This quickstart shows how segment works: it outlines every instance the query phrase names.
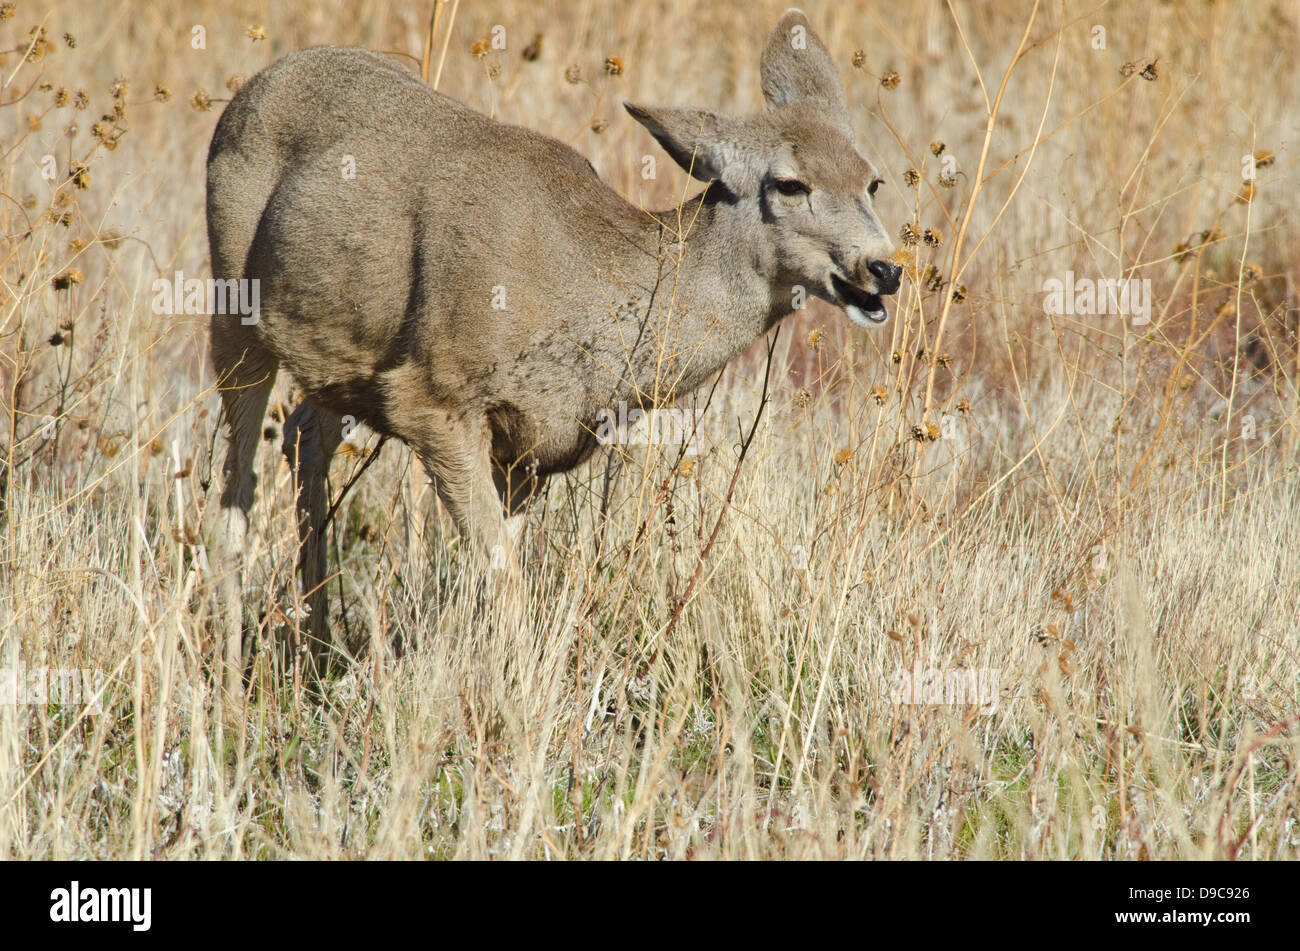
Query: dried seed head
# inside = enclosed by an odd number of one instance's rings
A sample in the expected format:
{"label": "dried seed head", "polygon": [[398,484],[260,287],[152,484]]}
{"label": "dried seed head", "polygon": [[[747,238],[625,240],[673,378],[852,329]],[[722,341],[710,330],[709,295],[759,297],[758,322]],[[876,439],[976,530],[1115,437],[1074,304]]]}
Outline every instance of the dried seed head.
{"label": "dried seed head", "polygon": [[941,232],[935,229],[929,228],[924,229],[923,239],[925,244],[930,247],[939,247],[942,243],[943,237]]}
{"label": "dried seed head", "polygon": [[945,353],[941,353],[936,358],[936,365],[945,369],[951,369],[952,363],[952,355]]}
{"label": "dried seed head", "polygon": [[43,59],[46,54],[54,50],[54,45],[47,39],[44,27],[34,27],[29,30],[27,42],[21,48],[26,50],[25,59],[29,62],[35,62]]}
{"label": "dried seed head", "polygon": [[74,268],[69,268],[54,277],[51,282],[54,290],[68,290],[79,284],[83,281],[83,276],[80,271]]}
{"label": "dried seed head", "polygon": [[246,82],[246,76],[242,73],[236,73],[228,77],[225,83],[226,89],[233,94],[238,92]]}
{"label": "dried seed head", "polygon": [[1133,73],[1137,71],[1138,65],[1134,62],[1125,62],[1120,68],[1121,75],[1126,78],[1130,77]]}
{"label": "dried seed head", "polygon": [[1256,168],[1265,168],[1270,166],[1274,163],[1275,157],[1271,151],[1263,150],[1254,155],[1254,164]]}
{"label": "dried seed head", "polygon": [[916,169],[910,168],[904,172],[904,182],[909,187],[914,187],[919,184],[920,178],[919,172]]}
{"label": "dried seed head", "polygon": [[1158,65],[1153,61],[1145,66],[1140,75],[1145,81],[1155,81],[1159,75]]}
{"label": "dried seed head", "polygon": [[607,56],[604,61],[604,69],[607,74],[613,76],[623,75],[624,67],[622,60],[616,56]]}
{"label": "dried seed head", "polygon": [[1246,204],[1252,201],[1255,196],[1256,188],[1253,182],[1245,182],[1235,197],[1236,202],[1242,204]]}
{"label": "dried seed head", "polygon": [[918,231],[913,223],[908,222],[903,224],[900,230],[900,239],[905,246],[913,246],[917,244],[920,238]]}
{"label": "dried seed head", "polygon": [[891,362],[894,364],[901,364],[903,354],[901,350],[892,350],[891,357]]}
{"label": "dried seed head", "polygon": [[824,332],[820,329],[813,329],[808,335],[807,342],[809,347],[815,350],[823,338]]}
{"label": "dried seed head", "polygon": [[81,190],[87,190],[90,186],[90,180],[87,166],[79,162],[74,161],[71,165],[69,177],[75,187]]}
{"label": "dried seed head", "polygon": [[846,447],[841,449],[836,453],[835,460],[836,464],[841,465],[848,463],[852,459],[854,454],[852,449]]}
{"label": "dried seed head", "polygon": [[872,395],[873,399],[878,406],[883,406],[887,402],[888,394],[884,387],[879,385],[873,388]]}
{"label": "dried seed head", "polygon": [[923,277],[924,286],[927,292],[934,293],[940,290],[946,282],[943,280],[940,270],[934,265],[928,265]]}
{"label": "dried seed head", "polygon": [[73,105],[75,110],[85,110],[89,105],[89,97],[85,90],[79,88],[73,98]]}
{"label": "dried seed head", "polygon": [[608,127],[608,122],[604,119],[599,118],[592,121],[590,126],[593,132],[597,134],[603,133]]}
{"label": "dried seed head", "polygon": [[1256,280],[1262,275],[1262,268],[1258,263],[1252,262],[1247,262],[1244,266],[1242,272],[1243,280],[1247,282]]}
{"label": "dried seed head", "polygon": [[964,285],[958,284],[952,289],[952,302],[959,303],[966,299],[966,289]]}
{"label": "dried seed head", "polygon": [[71,100],[71,96],[67,89],[60,87],[56,92],[54,98],[54,103],[57,108],[63,108],[70,104]]}
{"label": "dried seed head", "polygon": [[476,41],[470,46],[470,54],[476,58],[481,58],[487,55],[491,48],[490,41],[481,39]]}
{"label": "dried seed head", "polygon": [[853,53],[851,62],[853,67],[857,69],[862,69],[866,61],[865,50],[859,49]]}
{"label": "dried seed head", "polygon": [[68,48],[72,49],[76,48],[76,38],[70,33],[66,31],[63,35],[63,40]]}
{"label": "dried seed head", "polygon": [[206,111],[210,110],[212,104],[211,100],[206,91],[200,88],[193,95],[190,100],[191,106],[198,111]]}
{"label": "dried seed head", "polygon": [[15,4],[12,2],[0,3],[0,20],[7,20],[12,18],[15,14]]}
{"label": "dried seed head", "polygon": [[937,157],[943,153],[946,147],[945,143],[939,140],[931,141],[929,148],[932,154]]}
{"label": "dried seed head", "polygon": [[249,39],[255,42],[261,41],[267,39],[267,34],[264,28],[259,24],[255,24],[248,27],[246,33]]}
{"label": "dried seed head", "polygon": [[955,175],[941,175],[938,179],[938,184],[944,188],[954,188],[957,184],[957,179]]}
{"label": "dried seed head", "polygon": [[566,68],[564,75],[565,80],[570,84],[577,84],[583,81],[583,76],[581,68],[577,64],[573,64]]}
{"label": "dried seed head", "polygon": [[806,407],[812,402],[812,395],[806,388],[800,387],[793,395],[793,400],[795,404],[801,407]]}
{"label": "dried seed head", "polygon": [[956,405],[958,412],[964,415],[968,415],[971,411],[971,405],[968,399],[962,397]]}
{"label": "dried seed head", "polygon": [[539,57],[541,52],[543,37],[542,33],[536,33],[530,43],[524,47],[521,55],[524,60],[529,62],[536,61]]}
{"label": "dried seed head", "polygon": [[881,86],[888,90],[894,90],[901,82],[901,78],[896,71],[890,70],[882,74],[880,78],[880,82]]}
{"label": "dried seed head", "polygon": [[109,90],[110,96],[116,100],[120,100],[124,98],[127,92],[129,84],[125,78],[121,77],[116,77],[110,85]]}
{"label": "dried seed head", "polygon": [[170,100],[172,94],[169,89],[161,84],[156,84],[153,93],[153,100],[164,103]]}

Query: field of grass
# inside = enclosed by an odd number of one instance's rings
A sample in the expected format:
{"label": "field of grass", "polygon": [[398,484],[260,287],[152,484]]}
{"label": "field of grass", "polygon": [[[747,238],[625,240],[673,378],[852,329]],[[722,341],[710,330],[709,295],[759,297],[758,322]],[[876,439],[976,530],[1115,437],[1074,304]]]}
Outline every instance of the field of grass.
{"label": "field of grass", "polygon": [[[472,595],[455,534],[407,449],[390,441],[340,503],[330,537],[332,626],[354,656],[317,692],[271,648],[302,616],[294,582],[293,493],[278,431],[296,395],[282,375],[267,426],[247,551],[246,617],[260,648],[242,696],[223,695],[213,681],[213,571],[204,553],[203,510],[217,499],[221,437],[203,315],[157,313],[154,280],[209,275],[203,201],[206,147],[229,90],[288,51],[324,43],[388,50],[471,107],[571,143],[630,201],[663,208],[697,188],[622,109],[623,98],[744,113],[762,109],[758,53],[786,2],[446,2],[430,37],[433,1],[0,3],[0,856],[8,858],[848,858],[1293,859],[1300,855],[1300,536],[1293,530],[1300,496],[1300,158],[1300,11],[1294,3],[803,2],[841,72],[861,149],[886,179],[875,204],[907,267],[890,325],[869,334],[820,301],[789,318],[686,407],[701,411],[692,455],[673,445],[615,445],[549,487],[523,531],[527,607],[503,619]],[[1147,281],[1149,312],[1047,313],[1050,281]],[[366,462],[378,439],[362,432],[332,464],[333,497]]]}

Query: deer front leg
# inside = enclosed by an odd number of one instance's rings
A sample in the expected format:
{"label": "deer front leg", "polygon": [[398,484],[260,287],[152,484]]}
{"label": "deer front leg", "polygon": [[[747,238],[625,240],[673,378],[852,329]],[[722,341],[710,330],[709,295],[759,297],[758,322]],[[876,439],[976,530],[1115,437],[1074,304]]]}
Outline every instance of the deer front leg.
{"label": "deer front leg", "polygon": [[493,476],[498,496],[506,513],[508,532],[517,552],[524,525],[525,512],[534,499],[541,493],[545,485],[546,477],[537,474],[536,467],[522,462],[506,465],[493,458]]}
{"label": "deer front leg", "polygon": [[467,427],[465,421],[447,413],[432,421],[420,438],[409,440],[425,468],[441,501],[448,511],[480,570],[507,567],[512,571],[517,571],[510,535],[505,519],[506,511],[497,492],[490,452],[490,441],[486,424]]}

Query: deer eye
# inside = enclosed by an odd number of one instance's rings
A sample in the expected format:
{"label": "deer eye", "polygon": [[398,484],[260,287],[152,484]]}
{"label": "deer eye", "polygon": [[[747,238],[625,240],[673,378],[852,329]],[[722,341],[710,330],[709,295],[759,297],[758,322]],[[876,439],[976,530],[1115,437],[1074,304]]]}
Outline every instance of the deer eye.
{"label": "deer eye", "polygon": [[880,185],[883,184],[883,180],[879,179],[874,179],[868,187],[868,192],[870,196],[874,197]]}
{"label": "deer eye", "polygon": [[796,179],[775,179],[775,187],[782,195],[793,196],[810,193],[811,189],[808,185],[801,181]]}

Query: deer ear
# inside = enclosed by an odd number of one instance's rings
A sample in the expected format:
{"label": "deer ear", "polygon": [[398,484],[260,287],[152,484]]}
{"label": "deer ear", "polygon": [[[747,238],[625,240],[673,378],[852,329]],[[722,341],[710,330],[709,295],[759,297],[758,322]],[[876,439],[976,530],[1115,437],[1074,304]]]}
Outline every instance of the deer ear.
{"label": "deer ear", "polygon": [[722,118],[711,112],[699,109],[649,106],[626,101],[624,105],[629,114],[644,126],[676,162],[693,177],[702,181],[721,180],[724,163],[719,132],[723,122]]}
{"label": "deer ear", "polygon": [[765,100],[771,109],[797,101],[812,100],[821,103],[834,122],[845,129],[852,139],[851,125],[843,89],[833,63],[823,43],[812,29],[804,13],[792,7],[781,18],[769,37],[761,58],[760,75]]}

